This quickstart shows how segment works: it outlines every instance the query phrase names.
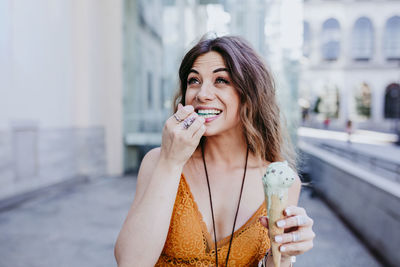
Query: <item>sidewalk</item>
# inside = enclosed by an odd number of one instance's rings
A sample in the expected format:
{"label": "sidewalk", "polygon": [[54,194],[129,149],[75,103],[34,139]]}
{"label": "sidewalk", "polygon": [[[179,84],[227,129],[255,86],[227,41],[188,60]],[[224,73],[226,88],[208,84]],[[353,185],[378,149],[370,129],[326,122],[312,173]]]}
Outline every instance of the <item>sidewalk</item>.
{"label": "sidewalk", "polygon": [[[0,267],[71,267],[105,267],[116,266],[113,253],[114,243],[118,234],[133,198],[136,179],[131,176],[121,178],[105,178],[64,190],[60,190],[35,198],[13,209],[0,213]],[[369,253],[323,202],[318,199],[310,197],[310,192],[305,189],[301,195],[300,206],[305,207],[309,215],[315,220],[314,229],[316,236],[313,249],[304,255],[298,256],[295,267],[345,267],[350,266],[377,267],[381,266]]]}

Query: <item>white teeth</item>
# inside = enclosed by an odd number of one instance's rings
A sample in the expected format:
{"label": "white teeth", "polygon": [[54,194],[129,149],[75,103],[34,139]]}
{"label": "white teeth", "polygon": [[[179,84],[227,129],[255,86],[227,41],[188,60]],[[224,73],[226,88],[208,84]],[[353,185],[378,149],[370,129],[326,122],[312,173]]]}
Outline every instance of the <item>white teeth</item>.
{"label": "white teeth", "polygon": [[198,110],[197,112],[199,115],[206,116],[210,114],[215,115],[219,114],[220,113],[222,112],[220,110],[212,109],[201,109],[203,110]]}
{"label": "white teeth", "polygon": [[207,115],[201,115],[205,118],[210,118],[216,116],[214,114],[211,114]]}

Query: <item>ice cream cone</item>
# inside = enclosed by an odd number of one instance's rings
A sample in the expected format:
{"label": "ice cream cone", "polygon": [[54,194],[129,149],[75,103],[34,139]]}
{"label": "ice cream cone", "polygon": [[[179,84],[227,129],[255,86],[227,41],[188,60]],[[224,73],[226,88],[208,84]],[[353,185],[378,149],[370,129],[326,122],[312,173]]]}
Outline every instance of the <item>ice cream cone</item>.
{"label": "ice cream cone", "polygon": [[273,260],[275,267],[280,267],[281,257],[281,253],[279,249],[280,245],[274,241],[275,236],[283,234],[284,229],[277,226],[276,222],[283,218],[283,211],[287,206],[288,194],[288,190],[295,180],[296,173],[289,167],[286,161],[284,162],[274,162],[269,165],[262,179],[264,187],[265,197],[266,198],[269,230],[269,235]]}
{"label": "ice cream cone", "polygon": [[270,209],[268,215],[269,221],[268,219],[269,229],[269,236],[271,245],[271,249],[274,265],[276,267],[280,267],[281,257],[281,253],[279,249],[280,244],[275,242],[274,240],[274,236],[283,234],[284,230],[283,228],[277,227],[276,222],[281,219],[283,218],[283,211],[287,204],[287,195],[286,198],[281,200],[278,195],[272,195],[271,198],[271,202]]}

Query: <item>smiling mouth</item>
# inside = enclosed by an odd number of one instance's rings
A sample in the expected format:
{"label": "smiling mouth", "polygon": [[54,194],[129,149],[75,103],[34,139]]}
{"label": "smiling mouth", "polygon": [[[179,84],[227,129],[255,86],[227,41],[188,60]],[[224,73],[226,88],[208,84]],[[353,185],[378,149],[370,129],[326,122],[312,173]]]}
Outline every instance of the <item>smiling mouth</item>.
{"label": "smiling mouth", "polygon": [[204,117],[205,119],[210,118],[217,116],[223,112],[221,110],[211,109],[199,109],[201,110],[196,110],[196,113],[200,116]]}

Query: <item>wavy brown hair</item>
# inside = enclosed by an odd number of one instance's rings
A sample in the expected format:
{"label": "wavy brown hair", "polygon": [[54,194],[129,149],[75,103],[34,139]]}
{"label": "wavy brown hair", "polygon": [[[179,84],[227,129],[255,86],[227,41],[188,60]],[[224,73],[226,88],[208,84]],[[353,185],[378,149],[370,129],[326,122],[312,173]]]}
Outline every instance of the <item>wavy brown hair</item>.
{"label": "wavy brown hair", "polygon": [[271,162],[278,161],[287,160],[293,168],[295,165],[295,154],[290,141],[287,131],[283,129],[280,116],[280,110],[277,104],[273,78],[261,58],[249,44],[243,38],[235,36],[224,36],[211,39],[202,38],[191,50],[187,52],[183,59],[179,69],[180,88],[175,97],[173,103],[174,112],[176,112],[178,103],[185,105],[185,98],[187,87],[187,78],[195,60],[200,56],[210,51],[214,51],[220,54],[224,60],[234,86],[238,92],[240,97],[240,120],[243,126],[244,131],[244,135],[251,151],[258,157]]}

